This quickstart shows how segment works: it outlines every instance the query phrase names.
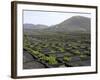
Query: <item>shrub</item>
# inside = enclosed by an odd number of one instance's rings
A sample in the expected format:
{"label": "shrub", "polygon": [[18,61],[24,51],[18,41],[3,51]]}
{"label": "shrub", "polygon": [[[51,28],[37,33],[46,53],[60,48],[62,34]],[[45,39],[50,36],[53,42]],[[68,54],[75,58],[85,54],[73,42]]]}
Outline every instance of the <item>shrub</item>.
{"label": "shrub", "polygon": [[71,61],[71,57],[65,55],[63,59],[65,61]]}
{"label": "shrub", "polygon": [[53,65],[58,63],[55,56],[51,55],[49,55],[48,59],[47,57],[48,63],[49,64]]}
{"label": "shrub", "polygon": [[78,50],[77,49],[74,53],[77,55],[80,55],[82,53]]}
{"label": "shrub", "polygon": [[88,56],[85,55],[80,55],[80,59],[83,60]]}

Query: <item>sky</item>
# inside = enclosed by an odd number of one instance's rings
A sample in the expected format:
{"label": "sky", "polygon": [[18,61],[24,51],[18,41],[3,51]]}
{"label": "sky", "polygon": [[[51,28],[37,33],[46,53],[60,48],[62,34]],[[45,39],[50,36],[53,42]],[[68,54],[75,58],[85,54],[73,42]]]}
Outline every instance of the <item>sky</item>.
{"label": "sky", "polygon": [[63,12],[54,12],[40,11],[36,11],[24,10],[23,13],[23,23],[26,24],[26,23],[31,24],[35,24],[36,25],[40,24],[49,26],[57,24],[62,22],[62,21],[66,20],[71,17],[74,16],[80,16],[89,17],[90,19],[91,15],[92,14],[86,13],[79,13],[65,12],[67,13]]}

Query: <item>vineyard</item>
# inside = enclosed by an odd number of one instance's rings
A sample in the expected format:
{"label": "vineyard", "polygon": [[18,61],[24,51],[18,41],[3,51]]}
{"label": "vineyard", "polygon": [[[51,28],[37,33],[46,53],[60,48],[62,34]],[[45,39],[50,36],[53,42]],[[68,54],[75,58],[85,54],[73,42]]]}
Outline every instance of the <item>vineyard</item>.
{"label": "vineyard", "polygon": [[43,34],[39,35],[30,35],[26,33],[24,33],[23,40],[23,50],[28,52],[28,53],[32,55],[35,60],[44,65],[44,68],[48,68],[61,67],[71,67],[86,66],[90,66],[91,64],[91,55],[90,52],[91,54],[90,46],[91,48],[90,43],[91,43],[90,40],[90,35],[88,34],[65,34],[49,35],[48,34],[42,35]]}

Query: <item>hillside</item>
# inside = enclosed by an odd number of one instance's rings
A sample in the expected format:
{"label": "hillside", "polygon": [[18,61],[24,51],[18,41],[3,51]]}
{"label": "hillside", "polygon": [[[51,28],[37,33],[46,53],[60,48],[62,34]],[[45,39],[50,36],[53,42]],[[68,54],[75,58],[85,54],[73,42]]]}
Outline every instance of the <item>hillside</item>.
{"label": "hillside", "polygon": [[36,34],[54,34],[58,32],[63,33],[83,33],[81,32],[86,33],[90,33],[90,18],[85,17],[81,16],[74,16],[70,18],[66,20],[65,20],[62,22],[58,24],[52,26],[40,25],[41,24],[37,25],[29,24],[24,24],[24,31],[28,33],[29,33],[33,34],[31,33]]}
{"label": "hillside", "polygon": [[76,32],[76,31],[80,32],[84,32],[89,33],[90,31],[90,18],[79,16],[75,16],[73,17],[72,17],[56,25],[49,27],[51,28],[45,29],[48,31],[52,31],[65,32]]}

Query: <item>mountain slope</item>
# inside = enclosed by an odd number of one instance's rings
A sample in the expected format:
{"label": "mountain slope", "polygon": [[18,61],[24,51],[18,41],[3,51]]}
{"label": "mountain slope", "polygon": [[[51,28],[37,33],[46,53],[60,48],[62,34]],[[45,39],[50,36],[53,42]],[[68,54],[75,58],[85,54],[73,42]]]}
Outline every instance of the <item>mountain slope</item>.
{"label": "mountain slope", "polygon": [[38,24],[39,25],[29,24],[23,24],[25,30],[26,29],[43,29],[48,27],[46,25],[42,25]]}
{"label": "mountain slope", "polygon": [[90,21],[91,23],[90,18],[85,17],[81,16],[74,16],[58,24],[51,26],[42,25],[38,24],[40,25],[28,24],[23,24],[24,28],[24,32],[26,32],[30,34],[34,34],[35,36],[35,34],[40,35],[44,35],[45,34],[49,35],[54,34],[58,34],[59,32],[62,33],[90,33],[90,23],[91,25]]}
{"label": "mountain slope", "polygon": [[90,31],[90,18],[79,16],[75,16],[73,17],[72,17],[56,25],[49,27],[51,28],[45,29],[48,31],[52,31],[65,32],[78,32],[76,31],[81,32],[85,32],[89,33]]}

